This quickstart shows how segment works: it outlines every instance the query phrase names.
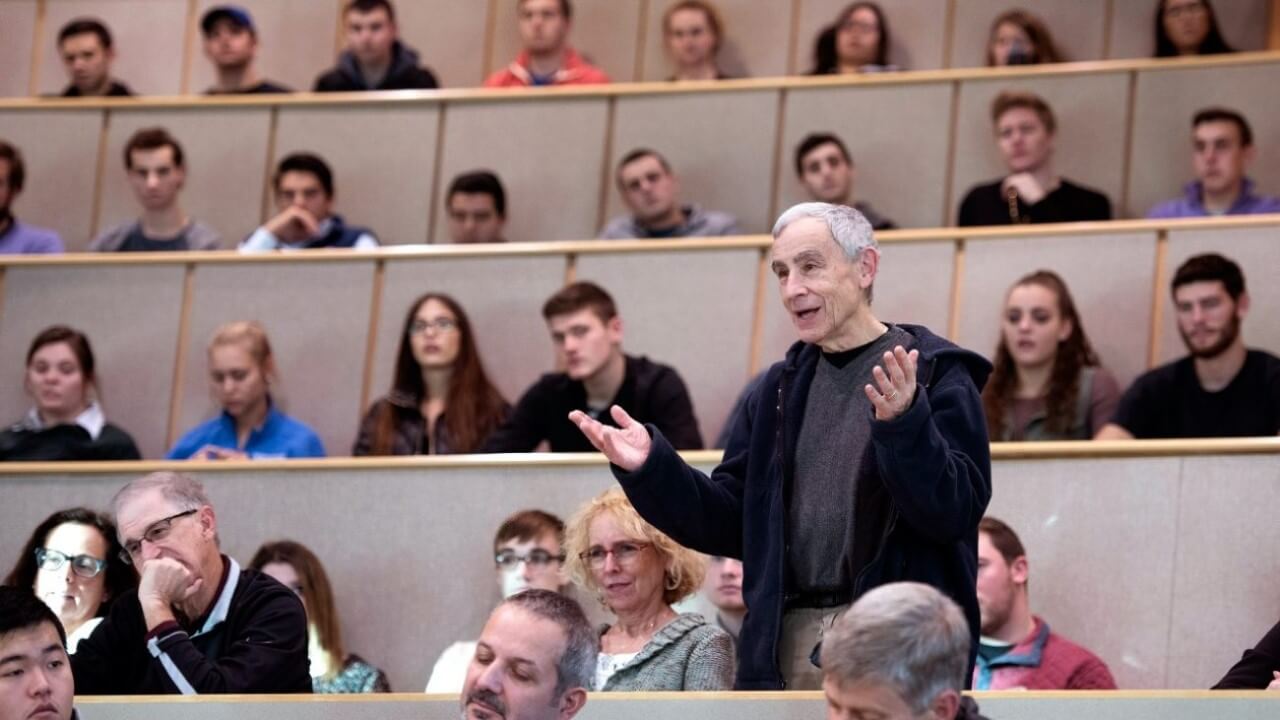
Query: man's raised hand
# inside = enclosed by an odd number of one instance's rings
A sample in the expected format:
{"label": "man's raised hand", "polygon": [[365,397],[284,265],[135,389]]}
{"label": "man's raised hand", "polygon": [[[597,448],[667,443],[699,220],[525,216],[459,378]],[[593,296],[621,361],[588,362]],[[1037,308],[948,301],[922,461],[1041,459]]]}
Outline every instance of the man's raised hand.
{"label": "man's raised hand", "polygon": [[630,417],[621,407],[614,405],[609,412],[620,427],[614,428],[603,424],[581,411],[575,410],[568,415],[569,419],[574,422],[593,445],[599,450],[614,464],[629,472],[636,470],[643,465],[649,454],[651,447],[651,439],[645,427]]}

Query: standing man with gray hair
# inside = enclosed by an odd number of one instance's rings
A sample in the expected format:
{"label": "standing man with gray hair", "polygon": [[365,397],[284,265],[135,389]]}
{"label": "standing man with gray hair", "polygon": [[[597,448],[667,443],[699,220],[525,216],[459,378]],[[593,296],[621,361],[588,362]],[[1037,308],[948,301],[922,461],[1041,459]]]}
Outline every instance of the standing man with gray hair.
{"label": "standing man with gray hair", "polygon": [[709,478],[686,464],[657,429],[636,422],[617,406],[611,410],[618,427],[610,428],[580,412],[570,416],[614,465],[614,474],[641,515],[680,543],[708,554],[744,560],[744,596],[749,612],[740,635],[737,689],[817,689],[822,681],[812,653],[837,615],[866,591],[889,582],[912,580],[942,589],[965,610],[976,646],[979,617],[975,591],[977,527],[991,496],[989,445],[979,392],[992,367],[984,358],[958,347],[921,326],[882,323],[870,308],[880,257],[869,222],[854,208],[809,202],[789,208],[773,227],[772,266],[784,304],[800,340],[764,374],[737,416],[722,461]]}
{"label": "standing man with gray hair", "polygon": [[137,588],[116,599],[107,618],[80,644],[72,661],[77,691],[86,695],[118,694],[311,693],[307,621],[299,596],[269,577],[241,566],[219,550],[216,514],[200,482],[182,473],[156,472],[133,481],[120,490],[112,500],[124,560],[136,565],[141,579]]}

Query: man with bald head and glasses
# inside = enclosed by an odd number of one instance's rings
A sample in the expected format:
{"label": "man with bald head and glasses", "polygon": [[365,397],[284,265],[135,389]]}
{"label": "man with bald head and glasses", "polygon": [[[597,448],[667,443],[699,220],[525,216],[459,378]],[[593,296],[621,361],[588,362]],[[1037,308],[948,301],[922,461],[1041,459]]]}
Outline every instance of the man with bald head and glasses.
{"label": "man with bald head and glasses", "polygon": [[123,558],[135,566],[140,576],[139,586],[116,600],[108,616],[79,647],[72,664],[78,693],[91,695],[122,694],[311,693],[306,612],[296,594],[269,577],[241,566],[220,552],[216,514],[200,482],[182,473],[156,472],[128,483],[112,500]]}

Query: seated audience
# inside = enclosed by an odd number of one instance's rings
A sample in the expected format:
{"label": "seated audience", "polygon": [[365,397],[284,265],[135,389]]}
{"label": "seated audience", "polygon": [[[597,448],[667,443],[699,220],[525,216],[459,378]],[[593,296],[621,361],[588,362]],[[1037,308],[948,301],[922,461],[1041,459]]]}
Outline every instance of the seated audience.
{"label": "seated audience", "polygon": [[810,75],[831,75],[876,72],[896,71],[900,68],[890,63],[888,57],[890,50],[890,34],[884,12],[876,2],[853,2],[843,10],[835,22],[821,31],[814,43],[814,65]]}
{"label": "seated audience", "polygon": [[94,18],[78,18],[69,22],[60,30],[58,38],[58,49],[67,71],[69,84],[62,94],[63,97],[117,96],[132,96],[133,92],[127,86],[111,77],[111,66],[115,58],[115,53],[112,36],[104,24]]}
{"label": "seated audience", "polygon": [[1185,185],[1184,197],[1164,202],[1151,209],[1148,218],[1171,218],[1270,213],[1280,212],[1280,198],[1255,194],[1253,181],[1245,175],[1255,156],[1252,131],[1246,119],[1236,111],[1224,108],[1207,108],[1196,113],[1192,123],[1192,165],[1197,179]]}
{"label": "seated audience", "polygon": [[275,83],[262,79],[257,70],[255,62],[258,44],[257,32],[249,13],[242,7],[230,5],[220,5],[212,8],[205,13],[201,21],[205,54],[214,64],[217,74],[216,84],[206,92],[211,95],[228,94],[260,94],[289,93],[290,89]]}
{"label": "seated audience", "polygon": [[25,164],[19,149],[0,139],[0,254],[50,254],[63,252],[63,242],[56,231],[20,223],[10,209],[23,188],[25,177]]}
{"label": "seated audience", "polygon": [[1001,13],[992,23],[988,43],[986,63],[990,67],[1001,66],[1057,63],[1065,61],[1054,44],[1051,34],[1040,18],[1021,8],[1016,8]]}
{"label": "seated audience", "polygon": [[138,585],[133,569],[119,557],[121,548],[114,523],[106,515],[81,507],[54,512],[37,526],[25,545],[17,562],[2,584],[29,589],[56,614],[67,635],[66,650],[74,655],[80,641],[89,636],[109,611],[112,601]]}
{"label": "seated audience", "polygon": [[491,720],[498,718],[517,720],[571,720],[587,702],[598,650],[598,641],[580,606],[573,600],[551,591],[532,589],[505,600],[491,615],[482,632],[474,657],[470,663],[460,700],[464,720]]}
{"label": "seated audience", "polygon": [[[568,580],[564,569],[565,555],[563,548],[564,524],[558,517],[540,510],[522,510],[506,518],[496,532],[493,545],[495,574],[502,597],[508,599],[531,589],[559,592]],[[453,693],[461,691],[477,646],[475,641],[454,642],[437,659],[425,689],[426,693]]]}
{"label": "seated audience", "polygon": [[125,557],[139,570],[139,586],[116,599],[108,616],[80,646],[71,660],[78,692],[88,695],[311,693],[311,680],[308,670],[306,613],[297,596],[274,580],[251,569],[244,569],[219,550],[218,517],[200,482],[182,473],[157,472],[129,482],[111,501]]}
{"label": "seated audience", "polygon": [[451,182],[446,195],[446,209],[450,242],[466,244],[473,243],[498,243],[507,242],[504,234],[506,223],[506,194],[500,179],[492,172],[481,170],[458,175]]}
{"label": "seated audience", "polygon": [[1008,291],[1003,309],[1000,340],[994,353],[994,369],[982,393],[990,439],[999,441],[1090,439],[1111,419],[1121,391],[1113,375],[1102,366],[1089,341],[1071,295],[1063,279],[1052,271],[1040,270],[1020,278]]}
{"label": "seated audience", "polygon": [[324,457],[325,453],[321,440],[312,429],[276,409],[270,390],[271,383],[276,380],[276,365],[265,329],[258,323],[251,320],[224,324],[217,329],[208,347],[209,372],[211,391],[222,411],[219,416],[197,426],[182,436],[167,455],[168,459],[220,460],[225,459],[271,459],[301,457]]}
{"label": "seated audience", "polygon": [[700,449],[703,443],[686,385],[673,368],[639,357],[622,353],[623,325],[612,297],[595,283],[576,282],[556,292],[541,309],[557,353],[557,365],[565,371],[545,374],[522,396],[510,418],[498,429],[485,445],[483,452],[530,452],[545,440],[553,452],[590,452],[594,447],[568,418],[570,411],[579,410],[607,425],[617,427],[608,409],[616,404],[641,423],[652,423],[676,449]]}
{"label": "seated audience", "polygon": [[693,613],[679,614],[670,606],[696,590],[703,580],[704,568],[700,555],[683,547],[642,519],[621,490],[615,487],[587,502],[570,521],[566,533],[567,566],[575,582],[591,593],[617,618],[615,624],[603,626],[600,634],[601,650],[596,668],[595,691],[634,691],[729,690],[734,684],[734,642],[727,633]]}
{"label": "seated audience", "polygon": [[365,249],[377,247],[379,242],[370,229],[346,225],[342,216],[332,212],[335,195],[335,189],[332,171],[321,157],[308,153],[294,153],[281,160],[273,177],[273,185],[278,213],[257,229],[239,245],[240,252],[258,252],[276,250],[297,250],[323,248],[342,248]]}
{"label": "seated audience", "polygon": [[717,65],[717,57],[723,40],[723,24],[719,13],[713,5],[703,0],[681,0],[667,9],[663,15],[663,35],[666,52],[675,69],[671,81],[716,80],[728,78]]}
{"label": "seated audience", "polygon": [[743,570],[742,562],[737,559],[719,556],[714,556],[710,558],[702,588],[702,592],[709,602],[717,608],[716,624],[730,636],[736,648],[740,631],[747,611],[742,594]]}
{"label": "seated audience", "polygon": [[1212,689],[1263,689],[1280,692],[1280,623],[1276,623],[1254,649],[1244,651],[1243,656]]}
{"label": "seated audience", "polygon": [[601,84],[610,82],[609,76],[602,70],[592,65],[568,44],[568,37],[572,24],[572,8],[570,0],[518,0],[518,27],[523,49],[507,67],[490,75],[484,82],[485,87],[529,87],[563,85]]}
{"label": "seated audience", "polygon": [[631,214],[614,218],[601,230],[600,239],[705,237],[736,235],[740,232],[735,218],[728,213],[703,209],[696,205],[687,205],[680,202],[680,185],[667,160],[655,150],[643,148],[630,151],[619,163],[616,173],[618,189]]}
{"label": "seated audience", "polygon": [[359,656],[344,651],[334,593],[322,564],[308,548],[296,542],[284,540],[265,544],[258,549],[249,565],[251,569],[270,577],[291,590],[301,599],[308,619],[308,652],[313,692],[326,694],[390,692],[389,682],[384,672],[370,665]]}
{"label": "seated audience", "polygon": [[27,587],[0,586],[0,720],[75,720],[78,716],[74,708],[75,685],[65,645],[66,635],[53,612],[36,598]]}
{"label": "seated audience", "polygon": [[992,103],[991,112],[997,144],[1009,173],[1005,178],[971,188],[960,205],[959,226],[1111,220],[1111,204],[1106,195],[1074,183],[1056,174],[1053,161],[1056,123],[1052,110],[1042,98],[1030,93],[1005,91],[999,94]]}
{"label": "seated audience", "polygon": [[428,292],[414,301],[403,323],[391,391],[371,406],[362,421],[352,454],[356,456],[454,454],[475,452],[510,414],[511,407],[490,381],[482,363],[470,321],[460,305],[450,296]]}
{"label": "seated audience", "polygon": [[855,167],[848,149],[840,138],[831,133],[812,133],[805,137],[797,147],[795,153],[795,165],[797,176],[812,201],[850,206],[861,212],[871,224],[874,230],[885,230],[897,227],[893,221],[880,215],[867,204],[854,200]]}
{"label": "seated audience", "polygon": [[1004,522],[989,516],[979,523],[977,593],[981,617],[981,634],[972,688],[978,690],[1104,690],[1117,688],[1115,682],[1105,663],[1088,650],[1051,631],[1047,622],[1032,614],[1029,603],[1029,565],[1025,550],[1017,534]]}
{"label": "seated audience", "polygon": [[343,24],[346,40],[346,48],[340,55],[336,66],[316,79],[313,90],[317,92],[422,89],[434,89],[440,85],[430,69],[419,66],[419,54],[399,40],[393,5],[387,0],[349,0],[343,12]]}
{"label": "seated audience", "polygon": [[984,720],[974,699],[960,694],[965,687],[971,640],[968,625],[960,608],[950,598],[929,585],[913,582],[896,582],[879,586],[863,594],[826,632],[819,648],[828,718],[859,718],[951,720]]}
{"label": "seated audience", "polygon": [[1251,304],[1240,267],[1231,260],[1213,252],[1188,258],[1176,271],[1171,284],[1177,329],[1190,355],[1142,374],[1122,396],[1116,415],[1100,432],[1097,439],[1230,437],[1273,436],[1280,432],[1280,358],[1261,350],[1246,348],[1240,327]]}
{"label": "seated audience", "polygon": [[1172,57],[1230,53],[1235,51],[1222,36],[1209,0],[1158,0],[1155,19],[1155,57]]}
{"label": "seated audience", "polygon": [[94,356],[88,338],[81,332],[65,326],[55,325],[41,331],[32,342],[27,353],[24,389],[35,404],[20,421],[0,432],[0,461],[17,461],[138,460],[141,456],[133,440],[126,431],[108,422],[99,400],[100,388],[96,373]]}

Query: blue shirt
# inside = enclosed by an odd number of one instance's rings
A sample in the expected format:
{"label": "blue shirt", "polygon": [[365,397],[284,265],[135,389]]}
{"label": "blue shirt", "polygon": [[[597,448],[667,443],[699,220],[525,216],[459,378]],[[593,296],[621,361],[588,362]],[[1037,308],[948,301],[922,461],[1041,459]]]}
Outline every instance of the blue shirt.
{"label": "blue shirt", "polygon": [[306,425],[283,414],[271,407],[263,423],[249,434],[244,447],[238,447],[235,420],[225,411],[217,417],[199,425],[186,433],[166,455],[166,459],[187,459],[207,444],[229,449],[235,449],[245,453],[252,459],[275,459],[297,457],[325,457],[326,453],[318,435]]}
{"label": "blue shirt", "polygon": [[[1147,217],[1151,219],[1184,218],[1189,217],[1202,217],[1210,215],[1203,204],[1203,187],[1201,182],[1197,180],[1187,184],[1184,189],[1184,197],[1160,203],[1149,212]],[[1253,181],[1247,178],[1243,181],[1240,194],[1235,202],[1223,215],[1240,215],[1274,213],[1280,212],[1280,198],[1255,194]]]}
{"label": "blue shirt", "polygon": [[0,254],[54,254],[63,252],[63,243],[58,234],[54,231],[24,224],[13,219],[8,228],[0,234]]}

